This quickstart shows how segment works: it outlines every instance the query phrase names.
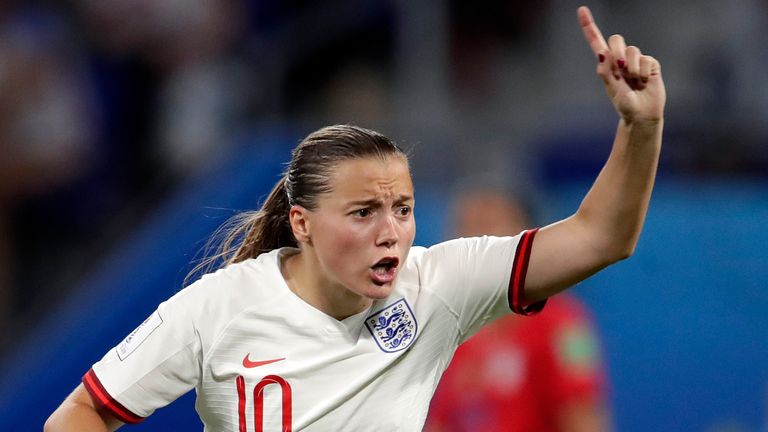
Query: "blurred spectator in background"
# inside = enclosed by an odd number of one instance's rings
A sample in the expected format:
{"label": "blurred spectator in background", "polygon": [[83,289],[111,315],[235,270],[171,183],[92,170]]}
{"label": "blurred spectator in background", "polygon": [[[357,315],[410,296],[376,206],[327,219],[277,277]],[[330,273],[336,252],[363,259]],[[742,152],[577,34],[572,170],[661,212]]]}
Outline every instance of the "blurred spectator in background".
{"label": "blurred spectator in background", "polygon": [[[39,293],[24,282],[28,279],[18,271],[37,256],[22,257],[26,243],[34,241],[35,233],[30,236],[20,230],[20,221],[26,219],[29,204],[59,191],[81,178],[93,163],[93,115],[90,96],[84,79],[82,53],[72,29],[58,10],[39,5],[13,7],[12,3],[6,3],[0,9],[0,324],[4,327],[3,338],[15,337],[13,325],[19,311],[25,309]],[[48,238],[44,248],[55,251],[58,244],[55,238]],[[36,233],[46,232],[49,224],[35,226]],[[60,214],[48,214],[49,219],[61,218]],[[36,224],[28,219],[23,222],[28,226]],[[8,344],[1,344],[0,351]]]}
{"label": "blurred spectator in background", "polygon": [[[598,339],[586,307],[571,294],[562,293],[550,298],[546,310],[534,317],[507,316],[484,328],[458,349],[433,398],[425,430],[431,432],[459,431],[598,432],[611,430],[611,422],[606,402],[606,378],[600,358]],[[484,177],[466,181],[456,192],[452,210],[455,235],[461,237],[492,235],[499,236],[514,235],[531,226],[531,203],[525,200],[531,193],[512,192],[500,178]]]}
{"label": "blurred spectator in background", "polygon": [[[242,0],[207,2],[123,0],[77,1],[65,4],[53,2],[0,2],[0,324],[7,324],[4,337],[14,342],[89,272],[98,267],[100,258],[140,221],[174,187],[189,176],[205,171],[217,157],[226,156],[236,138],[247,126],[246,112],[254,79],[246,74],[242,42],[246,35],[247,16]],[[0,354],[12,345],[2,343]]]}
{"label": "blurred spectator in background", "polygon": [[247,22],[244,2],[237,0],[209,2],[122,0],[88,1],[78,0],[77,13],[84,26],[91,50],[91,68],[100,89],[101,100],[109,128],[104,141],[122,162],[122,173],[129,189],[138,190],[164,182],[172,183],[203,167],[213,158],[227,153],[236,134],[242,132],[246,119],[245,111],[253,82],[258,81],[257,77],[246,77],[243,48]]}

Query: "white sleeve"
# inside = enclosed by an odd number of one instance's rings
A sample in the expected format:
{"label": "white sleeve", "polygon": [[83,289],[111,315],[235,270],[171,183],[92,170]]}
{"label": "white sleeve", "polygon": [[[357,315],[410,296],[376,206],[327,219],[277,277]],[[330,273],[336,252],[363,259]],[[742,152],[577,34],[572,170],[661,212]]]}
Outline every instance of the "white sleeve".
{"label": "white sleeve", "polygon": [[83,383],[94,399],[118,419],[126,423],[137,423],[152,414],[155,409],[165,406],[195,387],[200,377],[202,360],[200,337],[193,324],[191,302],[192,294],[188,287],[160,305],[157,310],[117,346],[109,351],[83,378]]}
{"label": "white sleeve", "polygon": [[525,278],[533,240],[537,230],[530,230],[513,237],[493,237],[461,238],[436,245],[426,251],[422,263],[422,280],[456,315],[463,340],[475,333],[482,325],[511,311],[525,315],[536,313],[544,307],[544,301],[526,307],[520,301],[525,283]]}

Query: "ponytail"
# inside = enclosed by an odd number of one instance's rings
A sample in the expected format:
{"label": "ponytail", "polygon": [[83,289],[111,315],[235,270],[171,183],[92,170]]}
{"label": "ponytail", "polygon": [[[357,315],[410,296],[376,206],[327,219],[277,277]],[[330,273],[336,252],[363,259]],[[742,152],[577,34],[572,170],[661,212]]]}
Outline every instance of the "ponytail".
{"label": "ponytail", "polygon": [[218,244],[214,253],[204,258],[190,272],[185,279],[185,285],[191,282],[192,278],[226,266],[256,257],[263,253],[283,247],[298,247],[289,222],[288,214],[291,207],[285,187],[286,176],[283,176],[276,184],[259,210],[240,213],[231,218],[215,231],[204,249],[206,253]]}
{"label": "ponytail", "polygon": [[[259,211],[246,213],[241,224],[235,226],[235,229],[226,236],[221,246],[223,251],[227,251],[226,265],[243,261],[278,248],[289,246],[294,247],[298,246],[291,229],[288,217],[290,206],[285,187],[285,175],[274,187]],[[244,238],[238,246],[234,246],[240,237]]]}

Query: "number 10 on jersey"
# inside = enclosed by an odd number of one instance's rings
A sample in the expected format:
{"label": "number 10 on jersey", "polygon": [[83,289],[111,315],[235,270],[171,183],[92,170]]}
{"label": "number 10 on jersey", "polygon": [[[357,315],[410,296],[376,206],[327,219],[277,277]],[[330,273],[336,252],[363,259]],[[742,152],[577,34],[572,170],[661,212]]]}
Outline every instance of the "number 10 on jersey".
{"label": "number 10 on jersey", "polygon": [[[268,375],[261,379],[256,385],[253,391],[254,403],[254,428],[256,432],[263,432],[264,394],[264,389],[270,385],[277,385],[280,387],[282,396],[282,432],[292,432],[292,399],[291,388],[288,382],[283,378],[277,375]],[[238,399],[238,408],[239,432],[246,432],[246,415],[245,411],[246,403],[246,397],[245,380],[243,376],[238,376],[236,380]]]}

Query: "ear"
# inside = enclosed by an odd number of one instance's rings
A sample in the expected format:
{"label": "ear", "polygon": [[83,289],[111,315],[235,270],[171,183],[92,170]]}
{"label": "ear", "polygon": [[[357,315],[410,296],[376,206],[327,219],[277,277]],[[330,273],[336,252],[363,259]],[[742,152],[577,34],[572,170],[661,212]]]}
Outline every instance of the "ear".
{"label": "ear", "polygon": [[289,211],[289,220],[294,236],[299,243],[311,243],[310,226],[310,212],[301,206],[293,205]]}

